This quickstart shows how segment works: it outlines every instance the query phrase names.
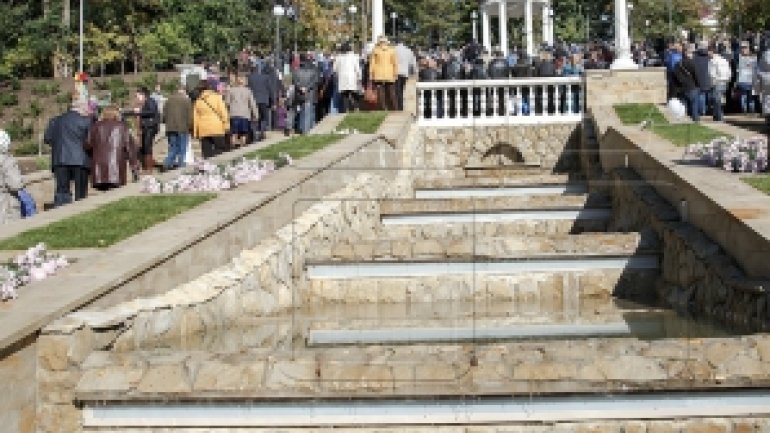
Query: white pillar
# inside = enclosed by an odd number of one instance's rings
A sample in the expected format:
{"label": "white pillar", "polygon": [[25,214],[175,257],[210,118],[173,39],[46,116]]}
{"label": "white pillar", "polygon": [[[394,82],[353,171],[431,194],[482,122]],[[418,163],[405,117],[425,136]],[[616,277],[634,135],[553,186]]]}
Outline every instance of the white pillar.
{"label": "white pillar", "polygon": [[491,52],[491,43],[490,24],[490,20],[489,13],[485,4],[482,9],[482,44],[487,51]]}
{"label": "white pillar", "polygon": [[548,10],[549,9],[548,32],[548,39],[549,45],[553,46],[555,41],[554,36],[555,21],[555,17],[553,14],[554,12],[550,4],[549,4]]}
{"label": "white pillar", "polygon": [[631,55],[628,22],[628,10],[626,0],[615,0],[615,41],[616,57],[610,69],[636,69],[639,67],[633,61]]}
{"label": "white pillar", "polygon": [[507,11],[507,0],[500,0],[499,5],[499,15],[500,49],[504,57],[508,55],[508,34]]}
{"label": "white pillar", "polygon": [[525,9],[524,13],[525,23],[526,47],[527,53],[530,57],[534,55],[533,34],[533,22],[532,24],[533,17],[532,4],[532,0],[525,0]]}
{"label": "white pillar", "polygon": [[383,0],[372,0],[372,42],[376,44],[378,37],[384,34],[384,23],[383,4]]}

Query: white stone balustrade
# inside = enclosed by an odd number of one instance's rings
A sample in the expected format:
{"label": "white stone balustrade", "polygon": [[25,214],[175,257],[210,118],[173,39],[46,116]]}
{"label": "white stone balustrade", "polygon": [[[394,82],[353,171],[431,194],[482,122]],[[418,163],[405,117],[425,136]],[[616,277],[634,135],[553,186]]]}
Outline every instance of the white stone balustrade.
{"label": "white stone balustrade", "polygon": [[417,82],[417,109],[418,125],[423,126],[456,127],[479,125],[517,125],[571,122],[581,121],[585,106],[583,77],[568,77],[512,79],[464,80],[425,82]]}

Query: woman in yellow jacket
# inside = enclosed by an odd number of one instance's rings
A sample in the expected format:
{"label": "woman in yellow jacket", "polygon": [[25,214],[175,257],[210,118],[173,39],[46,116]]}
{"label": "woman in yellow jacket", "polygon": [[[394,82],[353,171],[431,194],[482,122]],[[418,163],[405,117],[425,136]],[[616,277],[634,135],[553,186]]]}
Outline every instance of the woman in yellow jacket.
{"label": "woman in yellow jacket", "polygon": [[376,46],[371,54],[369,70],[370,79],[377,90],[378,96],[378,102],[382,110],[396,110],[396,99],[395,84],[398,74],[398,67],[396,53],[394,48],[390,46],[388,39],[384,36],[380,36]]}
{"label": "woman in yellow jacket", "polygon": [[203,81],[199,89],[200,93],[193,106],[193,136],[200,139],[203,156],[206,159],[228,150],[226,135],[229,128],[229,114],[223,99],[220,94],[209,89]]}

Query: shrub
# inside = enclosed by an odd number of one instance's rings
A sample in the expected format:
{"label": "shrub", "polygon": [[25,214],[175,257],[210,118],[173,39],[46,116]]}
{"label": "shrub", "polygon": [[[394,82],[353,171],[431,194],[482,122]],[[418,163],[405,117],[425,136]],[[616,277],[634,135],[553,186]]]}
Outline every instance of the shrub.
{"label": "shrub", "polygon": [[11,139],[15,141],[28,140],[32,138],[33,132],[32,124],[26,125],[22,117],[18,117],[11,120],[6,126],[6,132],[10,135]]}
{"label": "shrub", "polygon": [[15,144],[12,151],[14,156],[30,156],[37,155],[39,151],[38,144],[33,141],[27,140]]}
{"label": "shrub", "polygon": [[33,95],[41,96],[45,96],[52,95],[56,93],[56,88],[59,87],[54,84],[53,85],[43,82],[39,83],[35,83],[32,87],[31,91]]}
{"label": "shrub", "polygon": [[27,111],[29,117],[37,118],[42,114],[43,110],[38,101],[34,100],[30,102],[30,105]]}
{"label": "shrub", "polygon": [[94,80],[93,82],[95,90],[104,91],[109,89],[109,83],[105,80]]}
{"label": "shrub", "polygon": [[16,91],[21,90],[21,84],[20,80],[16,77],[11,76],[9,81],[10,81],[11,88]]}
{"label": "shrub", "polygon": [[156,73],[150,73],[142,76],[138,83],[138,87],[143,86],[152,91],[158,83],[158,77]]}
{"label": "shrub", "polygon": [[179,80],[177,79],[169,79],[167,80],[163,80],[161,83],[161,89],[162,91],[165,95],[169,95],[175,93],[179,84]]}
{"label": "shrub", "polygon": [[14,106],[18,105],[18,97],[15,93],[11,92],[2,92],[4,93],[0,93],[0,105],[5,106]]}
{"label": "shrub", "polygon": [[72,95],[68,93],[64,92],[57,95],[55,99],[58,104],[68,104],[70,103],[72,99]]}

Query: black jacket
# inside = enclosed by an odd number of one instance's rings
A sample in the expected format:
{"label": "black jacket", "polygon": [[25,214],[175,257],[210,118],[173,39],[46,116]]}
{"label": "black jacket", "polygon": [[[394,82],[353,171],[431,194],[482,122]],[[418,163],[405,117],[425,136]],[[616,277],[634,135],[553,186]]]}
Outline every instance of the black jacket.
{"label": "black jacket", "polygon": [[139,114],[140,118],[140,124],[142,129],[159,129],[160,123],[160,114],[158,106],[155,100],[147,96]]}
{"label": "black jacket", "polygon": [[502,58],[494,58],[490,63],[488,67],[488,77],[491,79],[500,79],[509,78],[510,74],[510,70],[508,64],[506,60]]}
{"label": "black jacket", "polygon": [[684,56],[681,62],[678,63],[673,72],[675,82],[675,86],[677,90],[685,92],[700,88],[697,71],[694,62],[691,58]]}
{"label": "black jacket", "polygon": [[458,61],[455,58],[443,64],[443,74],[444,80],[459,80],[463,79],[463,71],[462,64]]}
{"label": "black jacket", "polygon": [[[312,63],[308,62],[303,64],[293,73],[293,83],[296,87],[295,91],[303,98],[305,102],[313,103],[317,102],[317,92],[320,81],[320,75],[318,70]],[[301,89],[305,89],[304,93]]]}
{"label": "black jacket", "polygon": [[90,160],[84,149],[85,144],[91,124],[90,118],[82,115],[75,111],[69,111],[50,120],[44,135],[44,142],[51,146],[51,161],[52,167],[63,166],[71,166],[90,167]]}
{"label": "black jacket", "polygon": [[261,71],[255,71],[248,77],[248,85],[254,97],[256,103],[261,104],[270,104],[273,98],[273,96],[277,91],[274,87],[274,81],[271,76]]}
{"label": "black jacket", "polygon": [[555,66],[553,60],[543,60],[538,63],[536,67],[537,71],[537,77],[552,77],[556,76]]}
{"label": "black jacket", "polygon": [[693,62],[695,66],[695,71],[699,89],[706,91],[711,89],[712,87],[711,79],[709,73],[709,63],[710,59],[707,50],[698,50],[693,57]]}
{"label": "black jacket", "polygon": [[441,79],[441,74],[437,69],[431,68],[423,68],[419,70],[418,77],[419,81],[437,81]]}

